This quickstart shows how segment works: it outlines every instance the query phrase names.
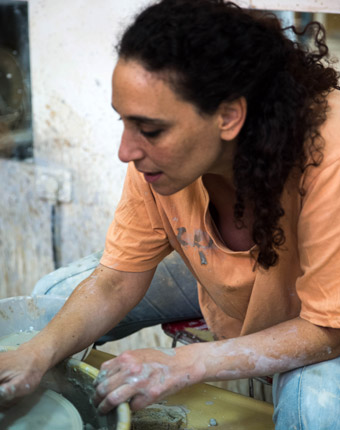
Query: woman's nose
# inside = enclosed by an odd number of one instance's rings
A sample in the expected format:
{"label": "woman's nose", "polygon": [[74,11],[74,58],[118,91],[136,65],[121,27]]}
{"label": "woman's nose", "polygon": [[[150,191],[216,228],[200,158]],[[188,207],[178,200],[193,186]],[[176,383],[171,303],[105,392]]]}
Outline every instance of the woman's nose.
{"label": "woman's nose", "polygon": [[122,162],[126,162],[135,161],[143,158],[144,154],[143,150],[139,141],[139,137],[136,134],[124,129],[122,136],[118,154],[119,158]]}

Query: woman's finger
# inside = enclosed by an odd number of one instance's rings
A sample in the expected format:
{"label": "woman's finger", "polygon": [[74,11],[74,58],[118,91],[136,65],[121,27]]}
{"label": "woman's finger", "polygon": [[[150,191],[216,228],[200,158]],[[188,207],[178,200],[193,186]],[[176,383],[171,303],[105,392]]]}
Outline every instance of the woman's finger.
{"label": "woman's finger", "polygon": [[131,397],[136,394],[135,388],[128,384],[121,386],[114,390],[108,393],[103,400],[99,403],[98,410],[101,414],[105,414],[122,403],[130,400]]}

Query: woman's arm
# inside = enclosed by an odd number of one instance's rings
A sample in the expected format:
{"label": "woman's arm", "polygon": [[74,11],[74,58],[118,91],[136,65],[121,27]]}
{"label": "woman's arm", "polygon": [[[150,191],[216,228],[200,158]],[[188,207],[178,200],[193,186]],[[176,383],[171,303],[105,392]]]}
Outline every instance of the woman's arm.
{"label": "woman's arm", "polygon": [[296,318],[259,332],[242,337],[222,341],[193,344],[162,352],[158,350],[146,349],[125,352],[118,357],[103,364],[98,381],[95,401],[99,406],[100,412],[105,413],[120,403],[129,399],[132,409],[136,410],[176,392],[184,387],[198,382],[236,379],[269,375],[280,372],[288,371],[298,367],[334,358],[340,355],[340,330],[320,327],[300,318]]}
{"label": "woman's arm", "polygon": [[154,273],[154,269],[140,273],[121,272],[99,265],[91,275],[76,288],[60,311],[48,325],[30,341],[22,345],[15,351],[0,353],[0,402],[5,403],[9,400],[30,393],[36,388],[45,372],[63,359],[83,349],[99,338],[113,327],[141,300],[150,284]]}

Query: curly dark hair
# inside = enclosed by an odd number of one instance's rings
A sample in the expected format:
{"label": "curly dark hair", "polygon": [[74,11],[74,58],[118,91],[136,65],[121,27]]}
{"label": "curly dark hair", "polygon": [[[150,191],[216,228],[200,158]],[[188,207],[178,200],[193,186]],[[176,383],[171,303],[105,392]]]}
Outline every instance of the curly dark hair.
{"label": "curly dark hair", "polygon": [[[327,117],[327,95],[337,86],[339,76],[328,57],[328,48],[325,42],[325,30],[319,22],[313,22],[300,32],[294,27],[282,28],[280,21],[274,14],[242,9],[233,3],[220,0],[162,0],[140,13],[123,35],[117,49],[120,58],[138,60],[148,71],[164,73],[175,91],[185,100],[193,103],[204,116],[215,113],[221,103],[243,97],[247,100],[247,118],[238,138],[233,164],[233,171],[236,200],[234,211],[235,224],[242,229],[245,202],[252,205],[254,219],[252,229],[252,237],[259,250],[257,261],[265,270],[276,264],[278,257],[277,250],[285,241],[285,235],[279,220],[284,214],[281,202],[281,195],[290,172],[296,167],[302,172],[308,166],[321,164],[323,142],[318,129]],[[287,30],[299,35],[312,31],[316,49],[312,50],[288,37]]]}

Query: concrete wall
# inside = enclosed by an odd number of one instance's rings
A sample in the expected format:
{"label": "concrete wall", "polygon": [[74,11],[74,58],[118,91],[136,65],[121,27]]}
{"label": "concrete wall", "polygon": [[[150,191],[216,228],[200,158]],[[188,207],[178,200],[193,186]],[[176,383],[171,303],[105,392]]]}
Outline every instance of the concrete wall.
{"label": "concrete wall", "polygon": [[102,1],[77,0],[73,1],[29,0],[29,25],[32,90],[34,146],[34,158],[26,162],[0,160],[0,267],[1,278],[0,289],[0,298],[30,293],[37,280],[54,269],[104,247],[105,235],[119,199],[126,168],[117,158],[121,126],[111,108],[111,75],[115,61],[114,48],[117,34],[124,28],[132,14],[145,4],[146,0]]}
{"label": "concrete wall", "polygon": [[29,295],[35,282],[47,271],[51,271],[54,267],[53,263],[51,229],[51,215],[52,207],[49,201],[39,199],[35,185],[35,169],[33,164],[0,160],[0,182],[1,186],[0,221],[0,272],[1,276],[0,289],[0,298],[22,295]]}

